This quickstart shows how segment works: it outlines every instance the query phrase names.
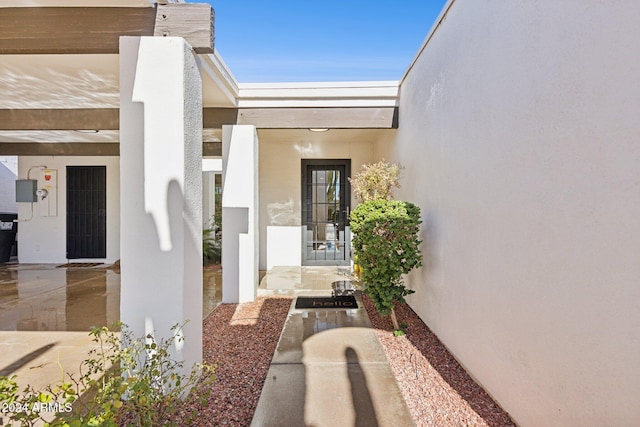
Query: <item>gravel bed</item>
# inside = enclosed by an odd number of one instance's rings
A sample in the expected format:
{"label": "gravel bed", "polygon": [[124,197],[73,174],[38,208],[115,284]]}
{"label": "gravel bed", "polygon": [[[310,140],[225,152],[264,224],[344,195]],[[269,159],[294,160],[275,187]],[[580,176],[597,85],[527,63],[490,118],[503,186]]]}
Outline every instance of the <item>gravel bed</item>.
{"label": "gravel bed", "polygon": [[[397,306],[396,311],[398,320],[406,324],[407,336],[395,337],[390,319],[378,315],[370,299],[364,296],[365,307],[388,358],[402,393],[417,426],[488,426],[492,427],[515,426],[514,422],[466,372],[408,305]],[[253,303],[219,305],[205,320],[203,327],[203,346],[204,362],[217,365],[216,378],[210,387],[211,393],[207,404],[201,406],[192,402],[185,406],[184,413],[198,410],[198,426],[228,426],[241,427],[250,425],[271,361],[291,303],[291,298],[260,298]],[[177,420],[179,425],[185,425],[178,415]]]}
{"label": "gravel bed", "polygon": [[514,422],[468,374],[439,340],[408,305],[400,305],[396,308],[397,322],[406,324],[407,336],[397,337],[393,335],[393,326],[389,317],[381,317],[377,312],[371,300],[364,296],[365,306],[379,340],[384,348],[404,398],[418,427],[427,426],[515,426]]}
{"label": "gravel bed", "polygon": [[[183,413],[188,413],[195,409],[198,413],[198,426],[249,426],[251,422],[281,332],[291,303],[291,298],[259,298],[256,302],[239,304],[221,304],[205,320],[203,324],[203,358],[206,363],[217,365],[215,372],[215,380],[210,387],[211,394],[206,405],[201,406],[193,402],[186,403]],[[177,416],[178,425],[185,425],[179,415]]]}

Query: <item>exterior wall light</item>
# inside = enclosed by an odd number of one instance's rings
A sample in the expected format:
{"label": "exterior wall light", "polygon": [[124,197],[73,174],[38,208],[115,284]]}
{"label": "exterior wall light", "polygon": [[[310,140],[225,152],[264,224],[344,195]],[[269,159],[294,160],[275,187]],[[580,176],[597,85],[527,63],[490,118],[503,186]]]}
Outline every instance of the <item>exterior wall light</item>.
{"label": "exterior wall light", "polygon": [[309,128],[308,130],[312,132],[325,132],[329,130],[328,128]]}

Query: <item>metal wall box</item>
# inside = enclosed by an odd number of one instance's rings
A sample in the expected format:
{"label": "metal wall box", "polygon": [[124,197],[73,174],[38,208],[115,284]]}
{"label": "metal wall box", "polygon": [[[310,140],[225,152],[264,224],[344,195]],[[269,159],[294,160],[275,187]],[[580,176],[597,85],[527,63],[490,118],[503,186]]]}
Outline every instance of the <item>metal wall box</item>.
{"label": "metal wall box", "polygon": [[22,180],[16,180],[16,202],[25,202],[32,203],[37,202],[37,196],[36,194],[38,181],[36,180],[20,179]]}

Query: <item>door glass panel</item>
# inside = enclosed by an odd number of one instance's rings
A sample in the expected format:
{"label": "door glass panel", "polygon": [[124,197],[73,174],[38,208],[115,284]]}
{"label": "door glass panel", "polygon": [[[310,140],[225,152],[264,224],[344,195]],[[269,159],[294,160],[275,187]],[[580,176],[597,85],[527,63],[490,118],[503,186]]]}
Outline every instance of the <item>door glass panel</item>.
{"label": "door glass panel", "polygon": [[348,213],[347,177],[349,168],[348,161],[335,161],[313,161],[313,164],[307,164],[303,161],[303,176],[306,180],[303,184],[303,209],[302,216],[306,231],[304,236],[303,259],[305,265],[343,265],[350,262],[348,231]]}

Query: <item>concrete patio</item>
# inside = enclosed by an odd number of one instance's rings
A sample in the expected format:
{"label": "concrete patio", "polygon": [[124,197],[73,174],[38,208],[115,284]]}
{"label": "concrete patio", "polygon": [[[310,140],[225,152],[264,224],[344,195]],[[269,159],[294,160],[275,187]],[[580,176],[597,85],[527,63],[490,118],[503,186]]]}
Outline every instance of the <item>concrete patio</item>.
{"label": "concrete patio", "polygon": [[[296,309],[294,299],[268,374],[253,422],[253,426],[311,425],[318,426],[349,425],[411,426],[413,422],[393,376],[387,359],[374,333],[361,300],[358,296],[358,309]],[[0,269],[0,375],[17,375],[21,389],[27,384],[40,388],[60,380],[61,371],[75,373],[90,349],[95,346],[87,333],[92,327],[112,324],[119,319],[120,274],[109,266],[68,268],[52,265],[4,264]],[[262,296],[275,295],[331,295],[333,282],[348,279],[348,269],[332,267],[278,267],[262,275],[258,294]],[[221,300],[221,275],[219,271],[204,270],[203,316],[207,316]]]}
{"label": "concrete patio", "polygon": [[[0,375],[17,375],[17,381],[21,389],[28,384],[37,389],[61,380],[61,368],[66,372],[75,373],[91,348],[95,345],[87,333],[95,326],[109,326],[120,319],[120,274],[108,265],[101,265],[94,267],[67,268],[49,264],[5,264],[0,266]],[[221,301],[221,272],[206,269],[203,273],[203,317],[207,316]]]}

